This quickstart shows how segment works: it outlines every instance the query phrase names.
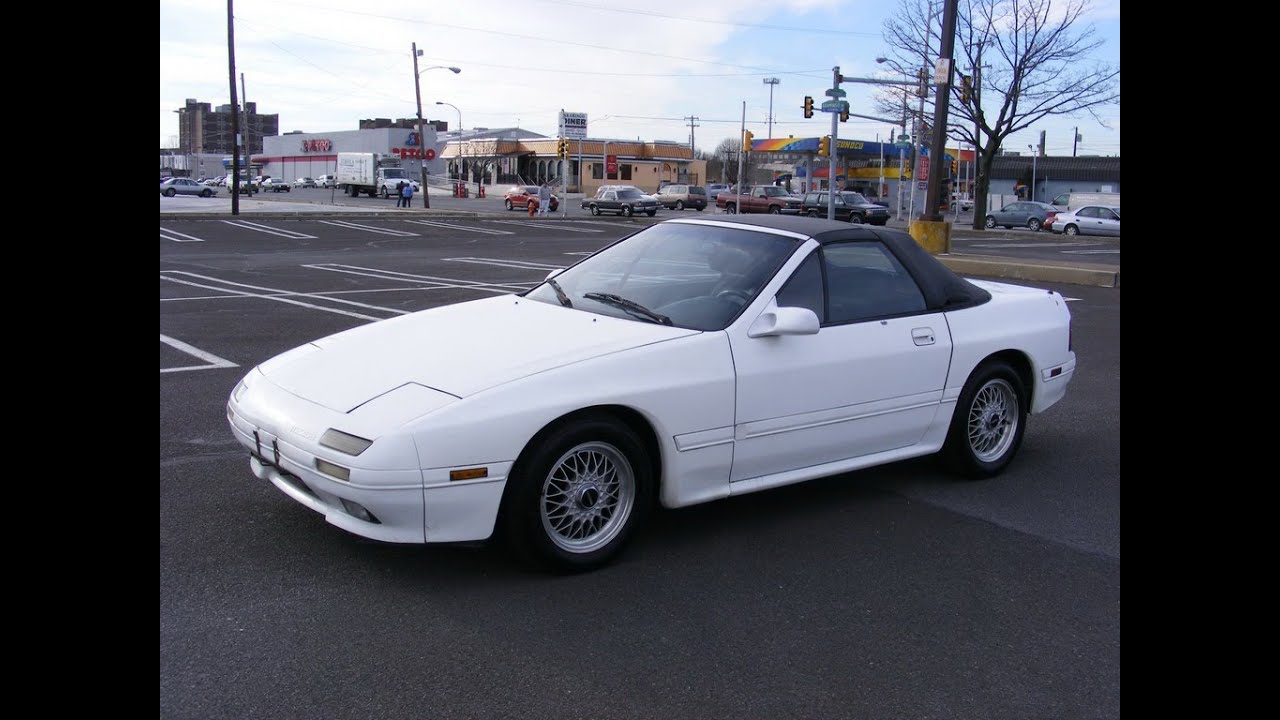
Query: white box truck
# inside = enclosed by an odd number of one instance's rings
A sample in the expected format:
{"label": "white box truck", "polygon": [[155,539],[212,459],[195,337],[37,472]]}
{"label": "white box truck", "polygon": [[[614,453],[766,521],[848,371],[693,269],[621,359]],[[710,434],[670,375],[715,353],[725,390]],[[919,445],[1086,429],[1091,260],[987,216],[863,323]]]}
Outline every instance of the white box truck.
{"label": "white box truck", "polygon": [[400,159],[395,155],[366,152],[339,152],[337,156],[336,185],[345,194],[355,197],[362,193],[387,198],[396,195],[398,182],[407,182],[413,185],[415,195],[421,192],[420,183],[410,178],[400,164]]}
{"label": "white box truck", "polygon": [[1112,207],[1120,207],[1120,193],[1087,192],[1073,192],[1059,195],[1054,198],[1050,204],[1060,211],[1072,211],[1087,205],[1098,205]]}

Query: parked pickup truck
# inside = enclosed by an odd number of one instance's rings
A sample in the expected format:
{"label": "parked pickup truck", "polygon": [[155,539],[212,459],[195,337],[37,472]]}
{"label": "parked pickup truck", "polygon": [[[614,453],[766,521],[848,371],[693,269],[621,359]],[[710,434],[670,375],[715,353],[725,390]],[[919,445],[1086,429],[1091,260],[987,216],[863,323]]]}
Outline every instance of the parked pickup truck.
{"label": "parked pickup truck", "polygon": [[728,213],[744,213],[799,214],[801,207],[801,199],[790,195],[784,188],[772,185],[748,186],[743,193],[721,192],[716,196],[716,206]]}

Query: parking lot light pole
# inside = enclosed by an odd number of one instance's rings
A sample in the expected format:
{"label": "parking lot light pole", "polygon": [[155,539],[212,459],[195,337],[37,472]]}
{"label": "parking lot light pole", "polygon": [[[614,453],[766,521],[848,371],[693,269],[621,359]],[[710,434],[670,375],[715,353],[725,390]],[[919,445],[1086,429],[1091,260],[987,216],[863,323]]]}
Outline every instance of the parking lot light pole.
{"label": "parking lot light pole", "polygon": [[458,148],[458,174],[457,179],[459,183],[463,182],[463,153],[462,138],[461,134],[462,130],[462,117],[460,109],[456,106],[450,103],[437,101],[436,104],[452,107],[458,114],[459,121],[457,130],[459,143]]}
{"label": "parking lot light pole", "polygon": [[461,69],[457,67],[439,66],[433,66],[425,68],[420,71],[418,67],[418,59],[424,52],[416,48],[416,41],[412,46],[412,50],[415,78],[415,90],[417,115],[418,138],[420,161],[420,173],[424,208],[430,209],[429,198],[429,189],[427,181],[425,150],[425,138],[421,105],[420,74],[433,69],[447,69],[456,74],[460,73]]}

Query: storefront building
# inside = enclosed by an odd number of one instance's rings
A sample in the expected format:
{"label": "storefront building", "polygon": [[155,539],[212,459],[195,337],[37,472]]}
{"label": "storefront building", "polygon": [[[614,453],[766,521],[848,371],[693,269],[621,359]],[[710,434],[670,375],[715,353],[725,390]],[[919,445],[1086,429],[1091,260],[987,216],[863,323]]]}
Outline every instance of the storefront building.
{"label": "storefront building", "polygon": [[424,161],[428,175],[443,175],[446,167],[445,160],[440,156],[445,144],[430,125],[425,125],[424,130],[426,137],[425,151],[419,141],[417,129],[383,128],[317,133],[296,133],[264,138],[264,152],[250,156],[250,175],[264,175],[290,181],[304,177],[316,178],[336,172],[337,154],[341,152],[364,152],[398,156],[410,177],[418,177]]}

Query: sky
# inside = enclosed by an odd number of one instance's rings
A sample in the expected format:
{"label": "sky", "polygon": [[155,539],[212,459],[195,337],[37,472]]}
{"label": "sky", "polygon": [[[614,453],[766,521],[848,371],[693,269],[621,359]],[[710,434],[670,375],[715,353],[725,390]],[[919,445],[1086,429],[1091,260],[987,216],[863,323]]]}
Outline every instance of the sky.
{"label": "sky", "polygon": [[[464,129],[518,127],[555,137],[559,110],[588,114],[590,138],[689,141],[691,115],[696,147],[711,152],[723,139],[739,137],[745,101],[746,126],[757,140],[766,138],[772,86],[773,137],[812,137],[830,133],[830,115],[804,119],[801,107],[806,94],[821,102],[836,65],[846,77],[886,77],[885,66],[874,62],[889,49],[882,38],[883,21],[898,8],[896,0],[738,0],[718,2],[620,4],[612,0],[407,0],[369,4],[321,0],[234,0],[234,23],[237,94],[242,72],[248,97],[262,114],[279,114],[279,132],[321,133],[357,129],[359,119],[416,117],[412,43],[418,43],[423,118],[463,124]],[[177,147],[178,111],[189,97],[216,107],[230,102],[226,3],[207,0],[160,0],[160,147]],[[1100,110],[1105,126],[1090,116],[1049,118],[1007,139],[1005,149],[1027,153],[1044,129],[1048,155],[1071,155],[1073,128],[1080,128],[1079,154],[1120,155],[1119,104]],[[1094,59],[1119,67],[1120,0],[1094,0],[1085,21],[1103,42]],[[887,123],[853,117],[839,128],[839,137],[872,141],[891,132]],[[880,117],[873,104],[874,85],[845,83],[852,113]],[[432,66],[460,67],[455,73]]]}

